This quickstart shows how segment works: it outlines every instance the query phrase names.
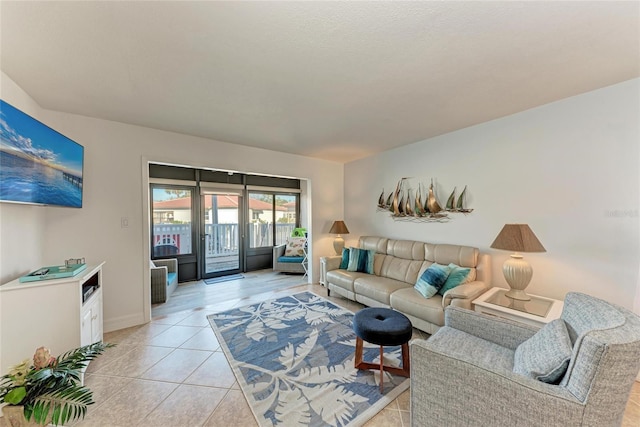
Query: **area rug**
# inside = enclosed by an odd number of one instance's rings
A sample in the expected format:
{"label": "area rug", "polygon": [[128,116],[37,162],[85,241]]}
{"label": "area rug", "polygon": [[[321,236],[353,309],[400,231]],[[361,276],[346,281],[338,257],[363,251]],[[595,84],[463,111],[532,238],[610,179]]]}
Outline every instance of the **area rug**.
{"label": "area rug", "polygon": [[[304,292],[210,315],[208,319],[236,376],[238,382],[260,426],[361,426],[409,387],[409,379],[385,372],[383,394],[379,389],[379,371],[354,369],[355,336],[352,329],[352,313],[313,293]],[[401,347],[385,347],[385,364],[400,366]],[[379,362],[379,347],[365,344],[364,360]]]}
{"label": "area rug", "polygon": [[241,274],[231,274],[233,275],[222,276],[214,278],[209,279],[205,279],[204,281],[206,285],[210,285],[228,281],[240,279],[241,279],[245,277]]}

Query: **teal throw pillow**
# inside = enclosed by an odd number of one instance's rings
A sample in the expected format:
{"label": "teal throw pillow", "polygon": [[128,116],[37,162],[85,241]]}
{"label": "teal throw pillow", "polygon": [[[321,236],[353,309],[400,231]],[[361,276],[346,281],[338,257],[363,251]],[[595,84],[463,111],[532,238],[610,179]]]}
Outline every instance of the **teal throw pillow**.
{"label": "teal throw pillow", "polygon": [[439,294],[444,295],[445,292],[458,286],[461,284],[468,282],[471,276],[471,268],[464,268],[452,263],[447,266],[451,269],[450,273],[445,283],[442,287],[438,292]]}
{"label": "teal throw pillow", "polygon": [[513,372],[547,383],[557,384],[565,374],[571,357],[572,345],[564,320],[556,319],[546,325],[530,338],[519,345],[515,351]]}
{"label": "teal throw pillow", "polygon": [[450,272],[450,267],[434,263],[423,272],[417,281],[414,287],[420,294],[426,298],[430,298],[435,295],[438,291],[445,283]]}
{"label": "teal throw pillow", "polygon": [[350,249],[351,248],[343,248],[341,262],[339,268],[345,270],[348,268]]}
{"label": "teal throw pillow", "polygon": [[356,248],[349,248],[349,259],[347,269],[348,271],[357,272],[364,272],[369,274],[373,274],[373,268],[374,262],[375,250],[368,250]]}

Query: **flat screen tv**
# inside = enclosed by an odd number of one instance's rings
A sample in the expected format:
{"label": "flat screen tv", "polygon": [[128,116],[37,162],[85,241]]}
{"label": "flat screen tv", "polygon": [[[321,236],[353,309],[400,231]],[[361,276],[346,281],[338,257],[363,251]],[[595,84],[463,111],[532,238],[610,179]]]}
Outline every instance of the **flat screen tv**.
{"label": "flat screen tv", "polygon": [[83,196],[83,173],[84,147],[0,99],[0,202],[20,203],[81,208]]}

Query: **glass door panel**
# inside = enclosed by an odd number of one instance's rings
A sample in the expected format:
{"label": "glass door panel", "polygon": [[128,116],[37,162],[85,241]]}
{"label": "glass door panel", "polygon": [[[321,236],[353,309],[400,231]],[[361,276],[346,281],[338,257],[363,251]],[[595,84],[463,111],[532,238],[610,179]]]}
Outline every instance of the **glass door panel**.
{"label": "glass door panel", "polygon": [[203,234],[202,238],[203,246],[203,277],[206,278],[230,274],[241,271],[241,238],[239,226],[242,218],[242,197],[237,194],[202,194],[203,222]]}
{"label": "glass door panel", "polygon": [[248,209],[249,219],[248,223],[249,231],[249,248],[273,247],[273,240],[274,196],[273,194],[254,192],[249,192],[249,204]]}
{"label": "glass door panel", "polygon": [[298,200],[299,195],[292,195],[276,194],[275,199],[276,229],[276,245],[286,244],[297,224]]}
{"label": "glass door panel", "polygon": [[192,237],[193,233],[192,224],[192,214],[193,210],[192,199],[193,188],[158,186],[153,185],[152,191],[152,258],[167,257],[175,257],[181,255],[189,255],[193,253]]}

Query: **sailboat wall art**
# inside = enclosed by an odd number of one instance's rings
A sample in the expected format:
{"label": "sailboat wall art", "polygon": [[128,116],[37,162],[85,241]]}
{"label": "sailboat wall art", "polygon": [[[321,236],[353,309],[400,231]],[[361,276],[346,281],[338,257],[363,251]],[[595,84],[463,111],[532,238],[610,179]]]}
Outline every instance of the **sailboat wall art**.
{"label": "sailboat wall art", "polygon": [[384,188],[378,199],[377,206],[378,211],[389,213],[394,220],[424,222],[448,222],[451,218],[450,214],[460,213],[465,214],[471,213],[474,209],[465,208],[467,187],[465,186],[456,198],[456,187],[450,194],[443,208],[438,201],[432,178],[427,189],[423,184],[419,183],[417,188],[412,188],[409,184],[410,178],[402,177],[398,182],[394,190],[390,192],[386,196]]}

